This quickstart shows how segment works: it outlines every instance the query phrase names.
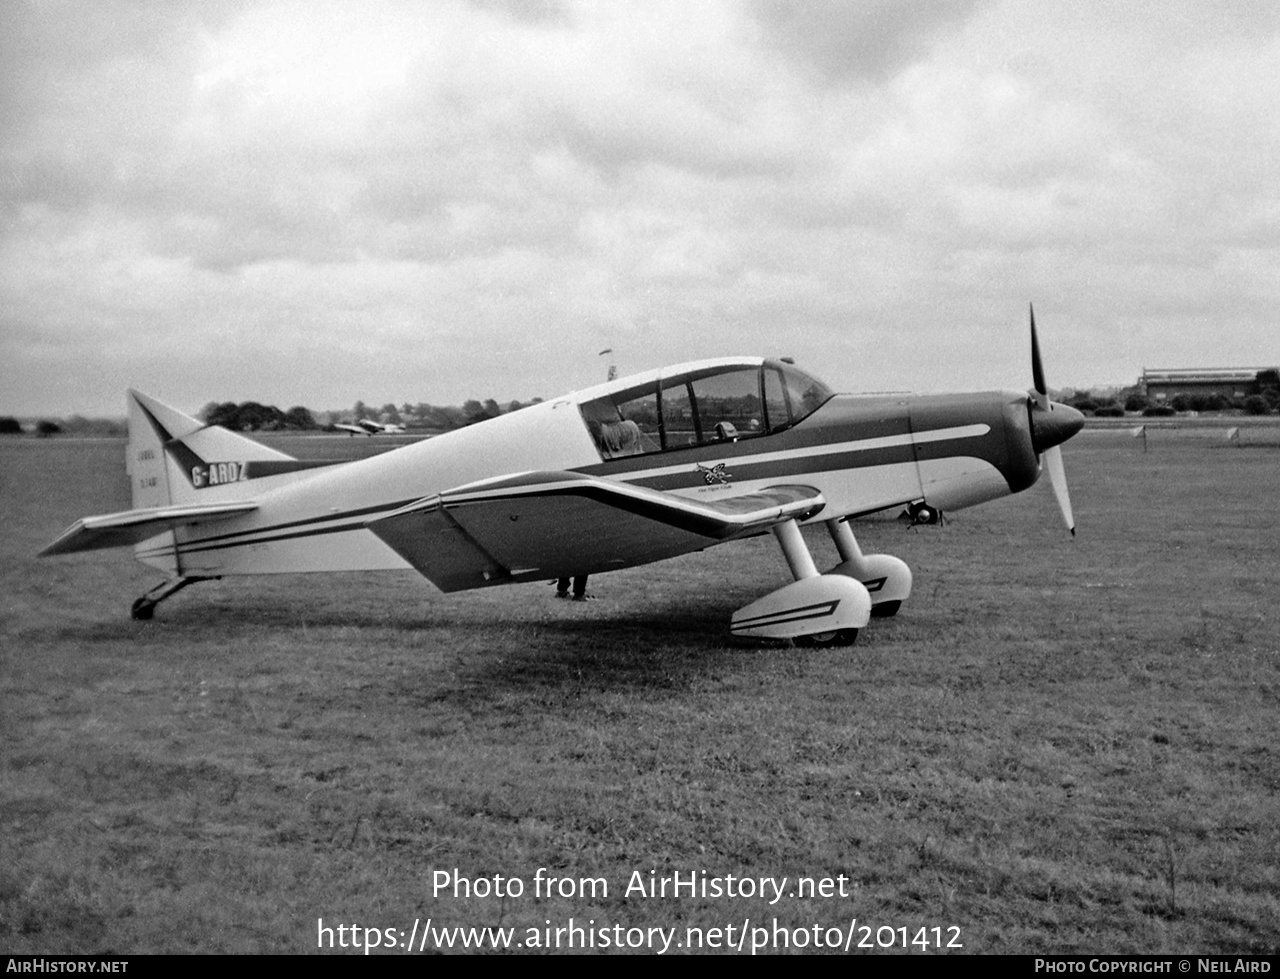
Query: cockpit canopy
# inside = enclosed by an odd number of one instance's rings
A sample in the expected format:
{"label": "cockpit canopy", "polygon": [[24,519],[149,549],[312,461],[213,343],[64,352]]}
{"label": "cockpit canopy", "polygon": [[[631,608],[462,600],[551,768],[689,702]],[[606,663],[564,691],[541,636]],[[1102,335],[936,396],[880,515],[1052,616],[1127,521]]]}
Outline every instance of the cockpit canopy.
{"label": "cockpit canopy", "polygon": [[825,384],[788,363],[766,360],[759,362],[695,366],[633,384],[580,403],[581,412],[604,460],[774,434],[794,425],[821,407],[834,394]]}

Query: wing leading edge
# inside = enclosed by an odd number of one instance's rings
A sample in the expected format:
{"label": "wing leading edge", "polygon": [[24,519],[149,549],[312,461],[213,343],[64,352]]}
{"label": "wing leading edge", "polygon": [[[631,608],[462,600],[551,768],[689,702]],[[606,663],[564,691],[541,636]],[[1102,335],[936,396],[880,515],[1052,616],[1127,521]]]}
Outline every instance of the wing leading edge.
{"label": "wing leading edge", "polygon": [[572,472],[531,472],[466,486],[421,500],[367,524],[368,528],[444,592],[496,584],[595,573],[661,560],[762,531],[791,519],[804,520],[826,506],[822,495],[813,487],[792,485],[771,487],[757,493],[713,501],[695,500],[665,492]]}
{"label": "wing leading edge", "polygon": [[230,518],[258,509],[258,504],[251,501],[201,505],[189,504],[151,507],[87,517],[80,519],[40,552],[38,556],[45,556],[137,544],[167,530],[182,526]]}

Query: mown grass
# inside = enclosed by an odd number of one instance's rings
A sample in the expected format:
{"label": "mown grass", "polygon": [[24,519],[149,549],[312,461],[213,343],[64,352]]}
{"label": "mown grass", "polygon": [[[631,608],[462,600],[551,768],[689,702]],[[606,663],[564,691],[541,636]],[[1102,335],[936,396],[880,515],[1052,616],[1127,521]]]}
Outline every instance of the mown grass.
{"label": "mown grass", "polygon": [[[763,538],[593,580],[596,603],[557,603],[545,585],[444,596],[413,574],[278,577],[203,583],[166,602],[149,624],[129,620],[128,604],[157,580],[122,551],[36,562],[33,554],[76,516],[128,506],[119,442],[0,442],[0,482],[6,505],[0,609],[0,946],[9,952],[312,951],[318,922],[411,928],[414,917],[468,925],[540,926],[586,920],[637,927],[758,923],[959,927],[968,952],[1275,952],[1280,945],[1280,766],[1275,757],[1280,655],[1276,626],[1280,541],[1274,502],[1280,431],[1257,427],[1242,448],[1200,432],[1151,431],[1148,454],[1128,434],[1086,431],[1065,449],[1081,536],[1068,539],[1046,489],[955,515],[945,527],[910,530],[889,519],[859,524],[863,546],[900,555],[915,569],[916,592],[898,619],[874,622],[851,651],[736,644],[726,634],[730,611],[789,578],[775,544]],[[625,898],[631,871],[850,878],[847,899]],[[466,899],[431,894],[434,870],[532,878],[540,866],[567,877],[606,877],[609,897]],[[325,440],[307,451],[370,451],[371,440]],[[820,565],[835,560],[824,534],[812,534]]]}

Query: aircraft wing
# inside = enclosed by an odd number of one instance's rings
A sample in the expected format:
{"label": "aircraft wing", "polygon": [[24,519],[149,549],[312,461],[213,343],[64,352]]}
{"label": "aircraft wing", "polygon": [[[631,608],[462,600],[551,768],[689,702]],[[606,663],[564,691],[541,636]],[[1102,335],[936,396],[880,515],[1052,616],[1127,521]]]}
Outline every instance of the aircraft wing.
{"label": "aircraft wing", "polygon": [[250,501],[202,505],[170,505],[145,508],[87,517],[80,519],[40,552],[38,556],[45,556],[136,544],[178,526],[196,524],[233,517],[257,509],[259,505]]}
{"label": "aircraft wing", "polygon": [[473,484],[424,499],[369,522],[367,527],[444,592],[495,584],[602,572],[663,559],[759,532],[790,519],[806,519],[826,504],[818,490],[807,486],[777,486],[749,495],[706,501],[572,472],[531,472]]}

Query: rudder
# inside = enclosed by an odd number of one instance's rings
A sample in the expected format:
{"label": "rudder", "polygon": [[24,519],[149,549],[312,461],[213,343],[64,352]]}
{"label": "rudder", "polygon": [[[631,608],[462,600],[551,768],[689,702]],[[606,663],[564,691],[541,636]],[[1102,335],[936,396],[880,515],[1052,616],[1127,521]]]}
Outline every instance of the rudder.
{"label": "rudder", "polygon": [[130,478],[132,504],[135,509],[167,505],[172,502],[165,445],[170,441],[195,432],[202,426],[198,421],[131,389],[127,394],[128,412],[128,442],[126,452],[126,470]]}

